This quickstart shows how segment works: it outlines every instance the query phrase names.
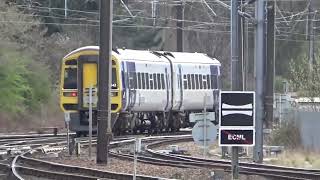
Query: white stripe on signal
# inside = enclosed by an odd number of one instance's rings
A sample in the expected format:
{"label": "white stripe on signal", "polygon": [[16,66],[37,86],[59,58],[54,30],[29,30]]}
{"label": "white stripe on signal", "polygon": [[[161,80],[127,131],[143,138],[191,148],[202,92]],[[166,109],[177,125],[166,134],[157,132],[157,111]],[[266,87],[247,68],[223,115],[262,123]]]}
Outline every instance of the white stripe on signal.
{"label": "white stripe on signal", "polygon": [[234,111],[230,110],[232,111],[228,111],[224,110],[226,111],[223,110],[222,112],[222,116],[224,116],[232,114],[242,114],[250,116],[254,115],[253,114],[253,112],[251,111]]}
{"label": "white stripe on signal", "polygon": [[240,105],[231,105],[224,103],[222,105],[222,109],[253,109],[253,104],[251,103],[252,104]]}

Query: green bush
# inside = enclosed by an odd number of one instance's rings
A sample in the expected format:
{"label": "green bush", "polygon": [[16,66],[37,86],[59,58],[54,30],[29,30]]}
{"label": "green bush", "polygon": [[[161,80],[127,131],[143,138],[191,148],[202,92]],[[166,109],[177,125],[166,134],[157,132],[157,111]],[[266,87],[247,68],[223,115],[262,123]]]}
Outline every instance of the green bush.
{"label": "green bush", "polygon": [[50,78],[50,73],[49,69],[42,64],[41,63],[37,63],[33,61],[28,66],[29,71],[26,75],[26,79],[28,83],[30,86],[31,91],[30,92],[29,97],[26,97],[26,104],[31,111],[35,111],[39,109],[40,104],[47,103],[50,101],[50,97],[52,89],[51,88],[52,81]]}
{"label": "green bush", "polygon": [[294,122],[289,120],[281,124],[281,127],[280,127],[272,132],[271,137],[271,145],[283,146],[286,148],[295,148],[300,147],[301,143],[300,131]]}
{"label": "green bush", "polygon": [[25,96],[30,93],[31,89],[26,79],[25,80],[25,75],[28,71],[24,62],[19,60],[17,54],[10,52],[6,52],[2,51],[0,55],[0,107],[0,111],[12,113],[11,114],[24,112],[25,108],[24,104],[26,99],[25,100]]}
{"label": "green bush", "polygon": [[21,115],[26,112],[31,111],[37,111],[41,103],[46,102],[50,96],[51,92],[50,84],[51,82],[49,78],[50,74],[45,66],[38,62],[36,62],[29,56],[27,52],[18,52],[14,49],[4,48],[0,48],[0,112],[4,112],[13,115]]}

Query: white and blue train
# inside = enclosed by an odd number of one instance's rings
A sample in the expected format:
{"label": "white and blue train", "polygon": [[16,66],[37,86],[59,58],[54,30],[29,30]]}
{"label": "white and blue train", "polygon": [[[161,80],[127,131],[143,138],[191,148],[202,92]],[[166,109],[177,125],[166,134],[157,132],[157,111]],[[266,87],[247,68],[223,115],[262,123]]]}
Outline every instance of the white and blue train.
{"label": "white and blue train", "polygon": [[[115,132],[132,131],[141,131],[148,130],[151,132],[155,131],[170,130],[175,131],[182,127],[190,126],[188,118],[189,113],[194,112],[201,112],[204,108],[204,98],[206,98],[206,107],[208,111],[214,111],[218,104],[217,100],[221,74],[220,69],[221,65],[219,61],[204,54],[200,53],[170,52],[166,52],[143,50],[114,49],[112,53],[112,65],[111,108]],[[61,76],[61,83],[60,104],[63,111],[69,111],[71,115],[71,129],[79,133],[85,133],[88,129],[88,95],[87,90],[90,86],[97,87],[97,67],[99,48],[98,46],[88,46],[77,49],[63,58]],[[94,117],[96,117],[96,112],[94,109]]]}

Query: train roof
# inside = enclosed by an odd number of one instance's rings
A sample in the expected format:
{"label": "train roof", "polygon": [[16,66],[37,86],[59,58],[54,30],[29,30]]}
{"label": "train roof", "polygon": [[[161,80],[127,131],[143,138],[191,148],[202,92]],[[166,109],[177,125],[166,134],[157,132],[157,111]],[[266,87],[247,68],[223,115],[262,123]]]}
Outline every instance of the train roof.
{"label": "train roof", "polygon": [[[119,58],[123,60],[132,60],[147,61],[160,62],[164,62],[168,61],[163,57],[165,56],[170,59],[173,63],[194,63],[196,62],[200,64],[212,64],[221,65],[219,61],[217,59],[213,58],[210,57],[205,54],[201,53],[176,52],[156,51],[141,50],[121,49],[115,49],[117,50],[113,50],[112,54]],[[73,54],[77,53],[81,51],[92,50],[99,51],[99,46],[86,46],[77,49],[71,52],[64,57],[65,58]]]}
{"label": "train roof", "polygon": [[173,55],[172,56],[168,55],[170,58],[171,56],[171,60],[176,63],[194,63],[194,62],[206,64],[212,64],[221,65],[219,61],[217,59],[209,57],[207,54],[202,53],[198,53],[180,52],[171,52],[169,53]]}

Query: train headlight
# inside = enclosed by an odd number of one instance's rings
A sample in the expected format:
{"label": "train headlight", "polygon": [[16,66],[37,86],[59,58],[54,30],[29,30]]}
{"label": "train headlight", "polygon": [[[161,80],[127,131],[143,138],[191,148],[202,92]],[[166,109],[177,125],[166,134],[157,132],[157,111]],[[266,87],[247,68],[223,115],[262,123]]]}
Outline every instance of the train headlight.
{"label": "train headlight", "polygon": [[65,92],[64,91],[63,96],[68,97],[77,97],[77,92]]}

